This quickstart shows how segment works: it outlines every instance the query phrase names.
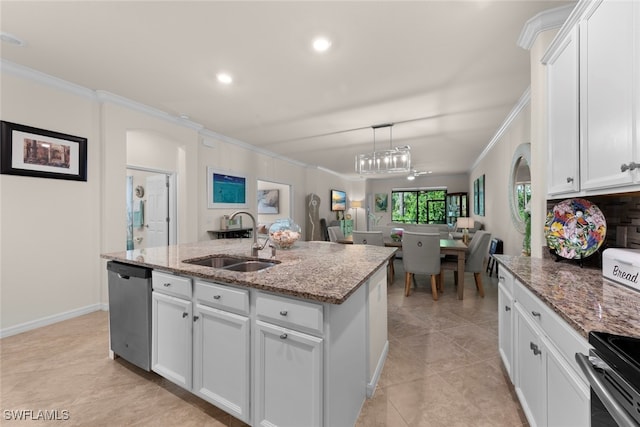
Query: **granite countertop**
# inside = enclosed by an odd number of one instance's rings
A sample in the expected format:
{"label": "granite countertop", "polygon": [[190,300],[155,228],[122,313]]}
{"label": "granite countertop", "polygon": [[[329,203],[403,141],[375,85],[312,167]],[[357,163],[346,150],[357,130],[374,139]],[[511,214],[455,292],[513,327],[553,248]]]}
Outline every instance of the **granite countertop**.
{"label": "granite countertop", "polygon": [[575,330],[586,338],[590,331],[601,331],[620,335],[640,337],[640,293],[604,278],[600,269],[583,267],[561,261],[559,262],[549,259],[495,255],[502,266],[506,267],[523,284],[572,326]]}
{"label": "granite countertop", "polygon": [[[346,245],[321,241],[297,242],[292,249],[277,250],[275,259],[281,263],[263,270],[252,272],[238,272],[184,263],[183,260],[205,257],[214,254],[249,256],[251,251],[252,239],[221,239],[194,243],[101,254],[102,258],[208,280],[259,289],[306,299],[335,304],[342,303],[377,270],[386,264],[397,249],[370,245]],[[268,247],[259,254],[260,258],[270,258],[271,251]]]}

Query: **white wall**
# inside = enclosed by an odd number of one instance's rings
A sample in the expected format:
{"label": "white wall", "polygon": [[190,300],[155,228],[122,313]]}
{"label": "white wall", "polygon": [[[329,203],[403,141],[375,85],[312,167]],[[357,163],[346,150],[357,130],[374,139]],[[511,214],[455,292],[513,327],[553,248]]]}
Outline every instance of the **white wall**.
{"label": "white wall", "polygon": [[86,95],[74,94],[6,73],[1,73],[2,94],[0,103],[3,120],[87,138],[87,167],[88,177],[86,182],[4,175],[0,176],[0,331],[41,319],[74,311],[95,310],[100,300],[100,229],[102,170],[98,106]]}

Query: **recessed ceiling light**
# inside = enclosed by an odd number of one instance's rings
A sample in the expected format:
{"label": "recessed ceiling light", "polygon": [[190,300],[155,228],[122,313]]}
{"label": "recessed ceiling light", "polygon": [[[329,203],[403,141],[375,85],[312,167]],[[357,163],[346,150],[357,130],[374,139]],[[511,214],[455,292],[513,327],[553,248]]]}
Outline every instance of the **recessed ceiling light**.
{"label": "recessed ceiling light", "polygon": [[0,32],[0,40],[7,43],[19,46],[24,46],[26,43],[21,39],[11,34],[4,32]]}
{"label": "recessed ceiling light", "polygon": [[328,50],[331,46],[331,44],[332,44],[330,40],[324,37],[319,37],[313,40],[313,47],[315,51],[320,52],[324,52]]}
{"label": "recessed ceiling light", "polygon": [[216,77],[219,82],[225,84],[229,84],[233,82],[233,78],[229,74],[225,73],[218,73]]}

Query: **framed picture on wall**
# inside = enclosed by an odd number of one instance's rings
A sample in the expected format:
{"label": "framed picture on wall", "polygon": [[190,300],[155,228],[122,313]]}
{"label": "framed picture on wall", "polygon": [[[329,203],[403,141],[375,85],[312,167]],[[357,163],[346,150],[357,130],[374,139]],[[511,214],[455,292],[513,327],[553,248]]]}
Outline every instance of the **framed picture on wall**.
{"label": "framed picture on wall", "polygon": [[375,194],[374,205],[374,211],[377,212],[386,212],[388,207],[388,194],[386,193],[377,193]]}
{"label": "framed picture on wall", "polygon": [[257,205],[259,214],[279,214],[279,189],[269,189],[267,190],[257,190]]}
{"label": "framed picture on wall", "polygon": [[207,167],[207,198],[208,208],[244,208],[248,206],[247,201],[247,180],[246,176],[236,173],[231,173],[215,169],[211,167]]}
{"label": "framed picture on wall", "polygon": [[0,146],[1,159],[0,166],[0,173],[5,174],[57,179],[83,181],[87,181],[87,139],[85,138],[9,122],[0,121],[0,133],[1,137]]}
{"label": "framed picture on wall", "polygon": [[474,214],[481,216],[485,216],[485,176],[484,174],[478,178],[474,182],[473,196],[474,198]]}

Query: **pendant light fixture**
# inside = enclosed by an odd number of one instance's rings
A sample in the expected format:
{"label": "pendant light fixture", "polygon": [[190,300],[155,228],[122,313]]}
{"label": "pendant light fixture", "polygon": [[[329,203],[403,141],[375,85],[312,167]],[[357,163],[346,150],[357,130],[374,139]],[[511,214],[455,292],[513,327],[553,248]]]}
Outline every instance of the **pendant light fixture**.
{"label": "pendant light fixture", "polygon": [[[392,131],[393,123],[372,126],[373,132],[373,152],[356,155],[355,164],[355,171],[361,175],[368,174],[405,173],[411,172],[411,155],[409,146],[392,147]],[[389,150],[384,150],[376,151],[376,130],[382,128],[389,128]]]}

